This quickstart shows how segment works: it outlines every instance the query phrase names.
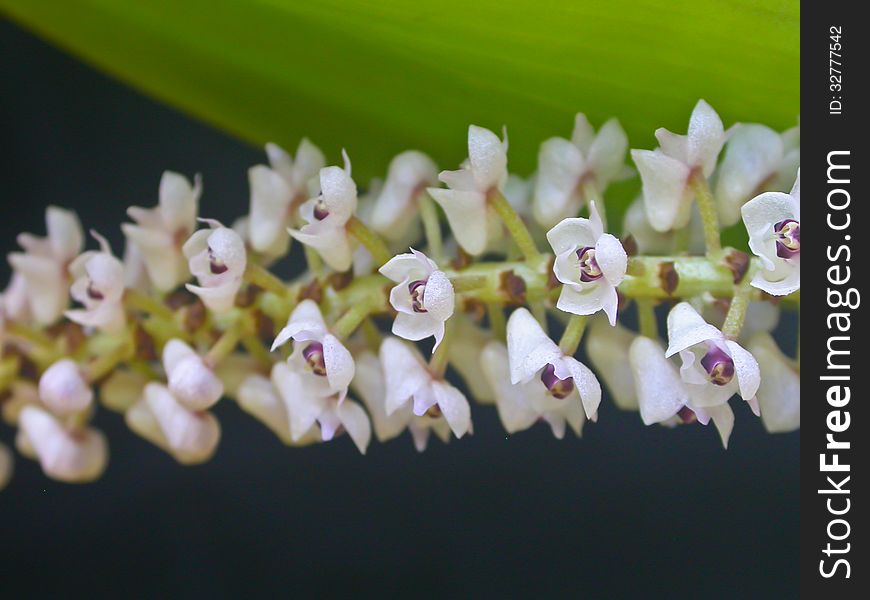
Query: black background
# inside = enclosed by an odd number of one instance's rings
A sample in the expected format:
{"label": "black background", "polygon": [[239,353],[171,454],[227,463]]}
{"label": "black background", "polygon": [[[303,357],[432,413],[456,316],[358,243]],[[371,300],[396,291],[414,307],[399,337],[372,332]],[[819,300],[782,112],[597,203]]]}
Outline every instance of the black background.
{"label": "black background", "polygon": [[[6,597],[111,596],[229,597],[276,595],[297,596],[536,597],[788,598],[798,596],[799,434],[768,435],[742,403],[734,402],[737,420],[729,451],[722,451],[715,431],[698,426],[669,429],[643,426],[636,414],[621,413],[605,400],[598,424],[588,425],[581,440],[555,441],[544,426],[507,438],[492,408],[474,406],[475,436],[445,445],[435,440],[424,454],[416,453],[407,435],[384,445],[374,443],[362,458],[347,438],[306,449],[286,449],[266,429],[225,400],[216,408],[224,433],[216,458],[207,465],[186,469],[127,430],[120,416],[101,410],[95,424],[109,435],[112,454],[108,471],[96,485],[68,486],[45,479],[36,464],[17,456],[14,479],[0,495],[0,594]],[[9,24],[0,20],[0,230],[0,251],[12,251],[17,231],[44,232],[43,210],[50,203],[76,208],[86,226],[100,229],[121,251],[119,225],[129,204],[154,205],[160,173],[167,168],[204,177],[203,215],[230,221],[247,209],[246,167],[263,161],[263,154],[120,86]],[[11,446],[15,431],[0,425],[0,439]],[[5,262],[0,269],[0,282],[9,276]]]}

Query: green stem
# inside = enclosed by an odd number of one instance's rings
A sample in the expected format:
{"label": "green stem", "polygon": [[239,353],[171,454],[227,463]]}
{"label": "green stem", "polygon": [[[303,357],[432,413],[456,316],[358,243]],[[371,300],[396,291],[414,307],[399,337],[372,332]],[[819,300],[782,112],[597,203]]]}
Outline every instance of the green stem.
{"label": "green stem", "polygon": [[241,337],[241,344],[251,356],[265,367],[271,367],[273,360],[272,356],[268,349],[264,346],[258,338],[251,334],[246,334]]}
{"label": "green stem", "polygon": [[741,283],[736,287],[735,292],[730,304],[722,330],[722,331],[729,339],[737,339],[742,329],[753,288],[750,286],[751,274],[747,273]]}
{"label": "green stem", "polygon": [[304,254],[308,269],[315,279],[320,280],[323,276],[323,263],[321,258],[317,251],[312,247],[304,244]]}
{"label": "green stem", "polygon": [[104,352],[86,366],[85,371],[85,377],[89,383],[93,383],[101,379],[110,373],[121,363],[133,357],[135,353],[135,349],[128,331],[123,339],[111,350]]}
{"label": "green stem", "polygon": [[372,302],[361,302],[351,306],[336,322],[332,329],[333,333],[340,339],[346,339],[352,334],[369,315],[372,311],[373,306]]}
{"label": "green stem", "polygon": [[392,254],[383,240],[360,220],[356,216],[352,216],[348,221],[346,225],[347,231],[363,245],[372,255],[377,267],[382,266],[392,258]]}
{"label": "green stem", "polygon": [[488,283],[488,278],[482,275],[465,276],[461,275],[450,280],[455,293],[471,292],[486,287]]}
{"label": "green stem", "polygon": [[691,178],[691,185],[695,195],[702,221],[704,232],[707,252],[707,256],[712,259],[718,259],[722,250],[720,236],[720,229],[717,210],[713,196],[705,177],[700,172]]}
{"label": "green stem", "polygon": [[217,366],[222,360],[232,353],[239,343],[245,330],[245,318],[239,317],[226,329],[212,346],[204,358],[205,362],[213,368]]}
{"label": "green stem", "polygon": [[429,256],[435,263],[440,265],[443,260],[443,247],[439,215],[434,202],[427,191],[423,190],[418,196],[418,203],[425,235],[427,241]]}
{"label": "green stem", "polygon": [[244,276],[245,281],[284,298],[287,295],[288,289],[284,282],[269,271],[263,267],[253,262],[249,262],[246,269]]}
{"label": "green stem", "polygon": [[658,339],[658,326],[654,308],[655,308],[655,303],[647,299],[636,300],[638,316],[638,325],[640,334],[653,340]]}
{"label": "green stem", "polygon": [[559,342],[559,346],[562,352],[567,356],[573,356],[576,352],[582,339],[586,326],[588,320],[588,316],[574,315],[572,314]]}
{"label": "green stem", "polygon": [[490,204],[499,216],[511,236],[527,261],[534,262],[539,259],[540,254],[528,229],[520,217],[504,196],[500,192],[496,192],[490,195]]}
{"label": "green stem", "polygon": [[498,303],[487,303],[487,314],[489,321],[489,327],[496,339],[503,341],[506,339],[506,322],[503,305]]}
{"label": "green stem", "polygon": [[599,192],[595,183],[594,180],[586,180],[581,187],[581,193],[586,204],[589,205],[594,200],[596,208],[601,218],[604,230],[607,231],[607,216],[606,207],[603,196]]}

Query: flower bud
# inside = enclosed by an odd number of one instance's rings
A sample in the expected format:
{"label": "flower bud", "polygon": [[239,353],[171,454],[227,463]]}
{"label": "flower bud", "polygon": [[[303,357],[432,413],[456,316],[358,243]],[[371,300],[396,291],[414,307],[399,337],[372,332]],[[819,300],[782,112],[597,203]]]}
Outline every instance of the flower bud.
{"label": "flower bud", "polygon": [[78,365],[70,359],[63,359],[51,365],[42,375],[39,382],[39,396],[42,402],[55,414],[63,416],[83,411],[88,408],[93,400],[93,392],[90,386],[86,381]]}

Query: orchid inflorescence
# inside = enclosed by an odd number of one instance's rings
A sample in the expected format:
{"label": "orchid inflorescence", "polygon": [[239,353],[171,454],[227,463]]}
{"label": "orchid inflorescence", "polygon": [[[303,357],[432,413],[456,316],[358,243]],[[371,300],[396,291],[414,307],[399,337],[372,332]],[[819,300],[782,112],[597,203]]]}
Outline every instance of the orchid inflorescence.
{"label": "orchid inflorescence", "polygon": [[[321,150],[304,139],[293,156],[271,143],[266,148],[269,164],[250,168],[250,212],[231,226],[198,217],[202,182],[164,172],[156,208],[129,208],[123,258],[116,257],[106,239],[92,231],[99,248],[84,251],[85,236],[74,212],[48,207],[46,237],[20,234],[21,251],[9,254],[13,277],[0,299],[0,385],[3,419],[19,428],[15,444],[21,455],[38,460],[45,474],[59,481],[82,482],[98,478],[107,465],[108,446],[104,435],[89,424],[97,404],[124,415],[128,427],[184,464],[202,463],[214,455],[221,428],[210,408],[226,396],[292,446],[328,441],[345,432],[363,454],[373,433],[382,443],[408,430],[418,451],[425,450],[431,431],[444,441],[473,432],[468,395],[452,383],[459,375],[476,402],[495,405],[504,429],[513,434],[544,420],[558,439],[598,418],[602,378],[619,409],[638,411],[644,424],[714,423],[726,447],[735,419],[728,400],[739,395],[772,433],[799,428],[799,362],[785,355],[770,335],[782,307],[799,310],[800,262],[799,129],[780,134],[762,125],[737,125],[727,130],[707,102],[697,102],[685,136],[658,129],[656,150],[631,150],[643,192],[625,214],[622,239],[608,233],[605,193],[609,183],[635,175],[626,162],[629,141],[617,120],[610,120],[597,131],[578,113],[571,139],[553,138],[541,144],[537,173],[526,180],[508,173],[508,137],[473,125],[468,130],[468,157],[458,170],[442,171],[423,152],[407,151],[393,158],[384,183],[374,181],[360,197],[346,152],[342,166],[328,166]],[[309,268],[292,282],[279,279],[268,267],[301,247]],[[720,245],[721,224],[731,225],[743,218],[752,255]],[[655,306],[668,305],[666,340],[660,339]],[[11,472],[11,452],[0,444],[0,482]],[[557,342],[548,334],[548,317],[565,328]],[[586,355],[597,373],[575,357],[584,338]],[[637,332],[619,321],[626,313],[637,322]]]}

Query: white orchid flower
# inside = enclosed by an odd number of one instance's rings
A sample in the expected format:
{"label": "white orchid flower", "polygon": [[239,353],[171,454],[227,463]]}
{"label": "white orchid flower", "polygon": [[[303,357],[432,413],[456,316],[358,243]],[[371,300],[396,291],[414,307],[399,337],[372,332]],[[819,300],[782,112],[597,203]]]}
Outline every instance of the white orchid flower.
{"label": "white orchid flower", "polygon": [[127,410],[124,417],[131,430],[170,454],[180,463],[188,465],[202,463],[211,458],[217,447],[221,432],[219,422],[209,411],[197,411],[189,409],[179,402],[166,386],[152,382],[145,386],[142,399]]}
{"label": "white orchid flower", "polygon": [[69,271],[74,279],[70,291],[72,298],[83,305],[83,309],[66,310],[65,316],[71,320],[82,325],[96,328],[106,333],[115,334],[122,332],[126,323],[126,318],[123,303],[123,298],[125,287],[125,275],[123,263],[114,256],[106,239],[93,231],[91,232],[100,245],[100,252],[89,251],[82,254],[70,264]]}
{"label": "white orchid flower", "polygon": [[289,243],[287,228],[292,225],[299,205],[318,190],[310,189],[319,172],[326,165],[323,153],[308,140],[303,138],[297,149],[295,159],[277,145],[270,143],[265,146],[271,167],[257,165],[249,169],[248,176],[250,191],[250,216],[246,225],[249,240],[253,249],[268,256],[280,256],[286,253]]}
{"label": "white orchid flower", "polygon": [[17,443],[20,451],[24,454],[36,458],[45,474],[52,479],[69,483],[85,483],[97,479],[105,469],[108,458],[108,449],[104,434],[93,428],[71,428],[64,425],[54,416],[48,412],[35,406],[27,406],[21,412],[19,420],[20,434]]}
{"label": "white orchid flower", "polygon": [[675,364],[666,358],[664,350],[658,342],[644,336],[637,336],[629,348],[629,361],[635,381],[640,415],[645,425],[659,423],[667,426],[681,422],[686,423],[699,422],[706,426],[712,420],[718,430],[723,446],[727,448],[734,422],[734,413],[727,402],[715,406],[701,407],[694,405],[686,385]]}
{"label": "white orchid flower", "polygon": [[54,363],[45,370],[39,379],[39,396],[44,405],[58,416],[65,416],[81,412],[90,407],[93,401],[94,394],[82,371],[76,362],[68,358],[64,358]]}
{"label": "white orchid flower", "polygon": [[654,133],[661,147],[652,151],[644,150],[632,150],[631,155],[637,167],[642,180],[645,207],[651,225],[657,231],[663,232],[684,227],[688,224],[694,194],[691,188],[691,179],[699,174],[709,178],[715,168],[718,156],[728,136],[720,118],[713,108],[703,100],[699,100],[691,115],[687,135],[677,135],[661,127]]}
{"label": "white orchid flower", "polygon": [[538,168],[533,205],[534,217],[541,226],[549,228],[564,219],[577,216],[584,200],[582,189],[583,184],[588,181],[594,184],[598,193],[602,194],[608,185],[623,173],[625,157],[628,147],[628,139],[617,119],[609,119],[596,133],[583,113],[578,113],[575,118],[575,124],[571,140],[557,137],[551,138],[542,143],[538,156]]}
{"label": "white orchid flower", "polygon": [[566,396],[556,395],[546,384],[534,379],[521,383],[511,383],[508,348],[500,342],[491,341],[484,348],[481,354],[482,373],[494,391],[496,405],[500,420],[508,433],[513,433],[527,429],[540,420],[548,422],[555,438],[560,439],[564,437],[567,425],[580,437],[586,417],[579,394],[574,390]]}
{"label": "white orchid flower", "polygon": [[392,242],[406,239],[410,231],[419,217],[418,199],[420,194],[437,183],[438,171],[435,162],[422,152],[412,150],[401,153],[394,157],[389,166],[386,179],[375,199],[370,219],[370,223],[373,230]]}
{"label": "white orchid flower", "polygon": [[122,223],[122,230],[129,243],[135,247],[144,264],[150,281],[157,290],[164,292],[172,290],[189,279],[187,263],[182,253],[182,245],[195,230],[199,200],[202,190],[201,178],[197,175],[192,186],[186,177],[177,173],[165,171],[160,181],[158,206],[150,209],[132,207],[126,212],[137,224]]}
{"label": "white orchid flower", "polygon": [[501,231],[500,224],[497,228],[493,223],[498,223],[497,216],[488,205],[488,197],[494,193],[501,193],[507,178],[507,153],[508,145],[506,132],[502,141],[490,130],[471,124],[468,135],[468,159],[458,171],[442,171],[439,175],[439,180],[448,185],[449,189],[428,188],[430,195],[443,209],[457,242],[469,254],[478,255],[484,252],[493,234]]}
{"label": "white orchid flower", "polygon": [[510,381],[513,385],[524,384],[539,378],[538,386],[543,388],[554,400],[564,403],[573,402],[579,394],[587,418],[593,421],[597,420],[597,413],[601,398],[601,387],[595,375],[583,364],[571,356],[565,355],[558,346],[549,338],[540,325],[526,308],[519,308],[512,313],[507,324],[507,343],[510,371]]}
{"label": "white orchid flower", "polygon": [[402,338],[415,341],[434,336],[435,340],[433,353],[442,340],[445,330],[445,323],[454,313],[454,289],[446,274],[439,270],[436,264],[423,253],[411,248],[411,253],[402,254],[394,257],[379,269],[379,272],[397,284],[390,292],[390,304],[398,312],[392,327],[392,332]]}
{"label": "white orchid flower", "polygon": [[41,238],[24,232],[16,239],[25,252],[13,252],[8,255],[8,260],[15,274],[13,282],[17,281],[22,299],[26,297],[28,313],[41,326],[53,325],[61,317],[69,302],[69,290],[70,278],[67,270],[69,265],[80,253],[84,245],[84,235],[78,216],[73,212],[51,206],[46,211],[47,237]]}
{"label": "white orchid flower", "polygon": [[456,437],[459,438],[472,430],[470,406],[462,392],[431,372],[417,349],[395,338],[386,338],[382,344],[380,350],[380,359],[385,379],[386,391],[385,409],[388,416],[412,402],[414,416],[421,417],[427,415],[434,418],[443,417]]}
{"label": "white orchid flower", "polygon": [[169,389],[178,402],[187,408],[194,411],[200,411],[208,409],[220,400],[225,390],[222,383],[205,359],[200,356],[188,345],[180,339],[170,339],[164,347],[162,357],[163,366],[167,376]]}
{"label": "white orchid flower", "polygon": [[769,333],[759,332],[750,339],[748,348],[756,358],[759,364],[761,375],[761,383],[757,393],[763,424],[769,433],[791,432],[800,428],[800,372],[795,362],[783,354]]}
{"label": "white orchid flower", "polygon": [[218,315],[225,313],[233,308],[236,295],[241,285],[247,262],[246,252],[244,243],[238,233],[213,220],[204,220],[210,227],[195,232],[183,246],[183,253],[188,258],[190,272],[197,278],[199,285],[186,284],[186,288],[200,298],[209,310]]}
{"label": "white orchid flower", "polygon": [[616,322],[618,300],[616,288],[624,279],[627,266],[627,255],[620,241],[612,235],[604,232],[602,222],[594,202],[590,202],[590,218],[570,218],[562,221],[547,233],[547,238],[556,256],[553,269],[557,279],[563,284],[557,306],[560,310],[580,315],[591,315],[603,309],[612,325]]}
{"label": "white orchid flower", "polygon": [[353,250],[350,237],[345,226],[356,210],[358,201],[356,185],[351,177],[351,164],[347,155],[343,150],[344,168],[329,166],[319,170],[320,193],[301,205],[300,214],[307,224],[299,230],[293,229],[288,230],[292,237],[316,250],[327,265],[337,271],[346,271],[352,266]]}
{"label": "white orchid flower", "polygon": [[688,302],[680,302],[670,312],[667,319],[669,345],[665,354],[667,358],[679,353],[682,363],[680,375],[691,398],[692,405],[701,408],[708,408],[725,404],[733,394],[739,394],[752,408],[757,416],[759,411],[756,395],[760,382],[759,366],[754,357],[735,341],[729,339],[717,328],[707,323]]}
{"label": "white orchid flower", "polygon": [[792,177],[800,164],[800,127],[795,127],[780,134],[762,124],[741,124],[727,143],[723,161],[718,169],[715,193],[721,223],[725,226],[733,225],[740,220],[740,209],[747,200],[764,191],[787,191],[792,181]]}
{"label": "white orchid flower", "polygon": [[778,192],[766,192],[752,199],[741,208],[742,217],[749,236],[749,245],[753,253],[761,259],[762,269],[755,274],[751,282],[753,286],[775,296],[782,296],[790,294],[800,289],[800,170],[789,194]]}
{"label": "white orchid flower", "polygon": [[295,442],[293,438],[290,418],[285,401],[272,379],[259,375],[252,375],[243,380],[238,388],[237,399],[239,406],[269,428],[284,444],[292,446],[301,446],[321,441],[321,434],[319,429],[314,425]]}

